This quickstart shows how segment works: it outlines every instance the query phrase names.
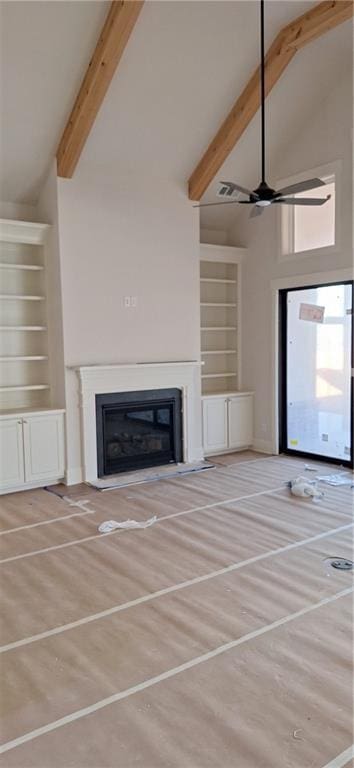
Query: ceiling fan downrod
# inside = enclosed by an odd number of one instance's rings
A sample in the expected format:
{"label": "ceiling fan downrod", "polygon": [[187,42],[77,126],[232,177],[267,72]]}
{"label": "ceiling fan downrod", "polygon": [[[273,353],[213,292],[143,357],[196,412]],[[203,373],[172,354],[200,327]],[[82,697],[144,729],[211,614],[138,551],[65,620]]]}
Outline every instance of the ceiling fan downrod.
{"label": "ceiling fan downrod", "polygon": [[[294,197],[298,193],[324,186],[325,182],[319,178],[306,179],[303,181],[288,185],[280,190],[275,190],[268,185],[266,179],[266,135],[265,102],[266,97],[265,76],[265,0],[260,0],[260,100],[261,122],[261,180],[257,188],[252,191],[234,182],[226,181],[220,183],[220,188],[217,195],[225,199],[221,202],[213,203],[203,203],[193,207],[201,207],[230,204],[252,205],[251,217],[260,215],[264,207],[274,204],[284,204],[290,206],[298,205],[303,206],[321,206],[330,198],[330,194],[323,198],[304,197],[300,198]],[[245,200],[239,199],[241,193],[249,198]]]}

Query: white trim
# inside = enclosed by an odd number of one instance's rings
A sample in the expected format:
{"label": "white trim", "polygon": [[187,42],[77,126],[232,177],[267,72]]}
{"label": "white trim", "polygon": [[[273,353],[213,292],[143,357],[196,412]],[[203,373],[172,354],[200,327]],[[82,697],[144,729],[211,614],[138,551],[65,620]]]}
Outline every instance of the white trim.
{"label": "white trim", "polygon": [[354,279],[354,270],[351,268],[345,268],[324,272],[313,273],[306,275],[297,275],[271,280],[272,303],[271,314],[271,341],[272,379],[271,383],[273,395],[272,400],[272,448],[271,452],[277,456],[279,453],[279,414],[278,410],[279,404],[279,357],[278,353],[279,345],[279,291],[283,289],[297,288],[301,289],[313,285],[326,285],[338,282],[343,282]]}
{"label": "white trim", "polygon": [[354,758],[354,745],[352,745],[344,751],[339,755],[324,766],[324,768],[344,768],[350,760]]}
{"label": "white trim", "polygon": [[349,587],[329,597],[324,598],[316,603],[281,618],[267,625],[252,631],[236,639],[230,641],[173,668],[169,669],[162,673],[147,679],[129,688],[97,701],[93,704],[75,711],[41,727],[35,729],[1,745],[0,753],[4,753],[14,748],[80,719],[142,691],[211,660],[252,640],[306,615],[319,608],[332,603],[341,598],[353,593],[354,587]]}
{"label": "white trim", "polygon": [[[340,210],[341,212],[341,194],[342,160],[337,160],[327,164],[300,172],[284,179],[278,180],[276,187],[278,189],[293,183],[296,183],[314,177],[319,177],[326,181],[334,179],[335,185],[335,241],[333,245],[329,245],[297,252],[289,249],[292,247],[294,235],[293,228],[293,219],[294,209],[289,206],[282,207],[278,210],[277,225],[278,235],[277,239],[278,243],[278,248],[277,259],[279,263],[310,257],[334,255],[340,252],[342,236]],[[288,248],[284,251],[283,244],[283,223],[285,214],[287,215],[289,225]],[[317,188],[314,192],[318,192]]]}
{"label": "white trim", "polygon": [[24,646],[78,627],[107,617],[144,603],[149,602],[158,598],[207,581],[243,568],[247,566],[310,544],[354,527],[354,523],[350,523],[315,535],[306,539],[300,540],[252,557],[200,576],[170,586],[114,606],[110,608],[68,623],[60,625],[49,630],[12,642],[0,647],[0,653],[5,653],[19,647]]}
{"label": "white trim", "polygon": [[241,264],[247,252],[247,248],[241,247],[219,245],[200,243],[200,261],[218,261],[226,263]]}
{"label": "white trim", "polygon": [[294,275],[271,280],[271,288],[280,290],[286,288],[299,288],[308,286],[321,284],[326,285],[330,283],[343,282],[354,279],[354,269],[350,267],[335,270],[316,272],[317,273]]}
{"label": "white trim", "polygon": [[198,361],[173,361],[168,362],[136,363],[109,364],[89,365],[80,365],[68,366],[68,370],[73,370],[80,374],[94,374],[100,376],[100,374],[106,371],[112,372],[121,371],[127,369],[137,371],[140,369],[149,369],[168,368],[187,367],[189,366],[193,368],[202,364]]}
{"label": "white trim", "polygon": [[34,222],[15,220],[0,218],[0,241],[2,242],[30,244],[35,244],[42,245],[45,241],[47,233],[51,226],[50,224],[46,224]]}
{"label": "white trim", "polygon": [[[228,390],[228,391],[206,394],[202,395],[202,400],[207,400],[221,398],[232,398],[246,396],[254,395],[254,392],[250,391]],[[242,448],[238,450],[244,450]]]}
{"label": "white trim", "polygon": [[242,389],[242,261],[239,261],[237,269],[237,283],[236,287],[237,293],[237,328],[236,332],[237,336],[237,358],[236,362],[237,382],[238,391]]}
{"label": "white trim", "polygon": [[256,451],[266,454],[272,454],[273,456],[273,442],[268,440],[259,439],[255,439],[253,442],[252,448]]}
{"label": "white trim", "polygon": [[11,485],[7,486],[3,486],[0,490],[0,496],[12,493],[30,490],[34,490],[38,488],[42,488],[46,485],[54,485],[59,484],[63,482],[63,475],[58,477],[48,478],[43,479],[40,481],[30,482],[15,486]]}
{"label": "white trim", "polygon": [[5,420],[9,418],[13,418],[31,416],[37,416],[53,415],[65,413],[65,409],[45,408],[22,408],[18,409],[14,408],[15,409],[8,409],[0,411],[0,420]]}
{"label": "white trim", "polygon": [[[171,362],[111,365],[76,366],[74,369],[78,376],[80,391],[81,421],[83,456],[83,480],[93,482],[97,480],[96,406],[95,401],[96,394],[168,388],[181,389],[182,397],[183,440],[183,462],[190,463],[201,461],[204,457],[201,440],[201,379],[200,370],[202,363],[198,361],[177,361]],[[72,471],[69,467],[67,475],[67,482],[72,482]]]}
{"label": "white trim", "polygon": [[64,481],[65,485],[69,486],[79,484],[83,482],[83,471],[81,465],[80,467],[68,468],[65,473]]}
{"label": "white trim", "polygon": [[272,453],[279,456],[279,289],[271,288],[271,327],[270,331],[271,347],[271,366],[272,388],[273,396],[271,400],[271,431]]}

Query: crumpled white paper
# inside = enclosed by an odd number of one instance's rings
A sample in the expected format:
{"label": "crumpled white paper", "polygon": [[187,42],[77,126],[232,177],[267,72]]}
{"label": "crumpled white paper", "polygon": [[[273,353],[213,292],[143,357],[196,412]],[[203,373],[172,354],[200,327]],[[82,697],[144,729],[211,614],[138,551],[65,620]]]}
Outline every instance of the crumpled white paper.
{"label": "crumpled white paper", "polygon": [[113,531],[117,529],[145,529],[153,524],[158,520],[156,515],[151,518],[145,521],[141,521],[141,522],[133,520],[119,521],[110,520],[104,522],[99,525],[98,530],[101,533],[108,533]]}

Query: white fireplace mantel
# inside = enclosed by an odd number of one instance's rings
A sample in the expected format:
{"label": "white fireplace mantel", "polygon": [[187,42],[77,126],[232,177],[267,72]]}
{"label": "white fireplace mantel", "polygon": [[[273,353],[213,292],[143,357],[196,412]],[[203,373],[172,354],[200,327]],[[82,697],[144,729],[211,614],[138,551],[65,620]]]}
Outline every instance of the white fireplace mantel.
{"label": "white fireplace mantel", "polygon": [[201,363],[197,361],[183,361],[185,362],[146,363],[98,365],[72,366],[79,378],[84,474],[84,480],[92,482],[97,479],[96,411],[95,395],[102,394],[153,389],[178,388],[182,391],[183,447],[183,462],[200,461],[203,457],[201,433],[201,405],[200,372]]}

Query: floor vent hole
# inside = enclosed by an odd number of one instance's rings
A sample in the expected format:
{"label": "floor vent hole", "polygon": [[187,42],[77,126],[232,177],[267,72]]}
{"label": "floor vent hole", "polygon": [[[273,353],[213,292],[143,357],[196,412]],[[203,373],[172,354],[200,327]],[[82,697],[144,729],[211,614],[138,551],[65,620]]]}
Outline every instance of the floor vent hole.
{"label": "floor vent hole", "polygon": [[354,570],[354,562],[346,558],[335,557],[333,558],[326,558],[325,563],[326,565],[338,570],[346,571],[350,571]]}

